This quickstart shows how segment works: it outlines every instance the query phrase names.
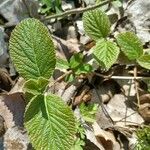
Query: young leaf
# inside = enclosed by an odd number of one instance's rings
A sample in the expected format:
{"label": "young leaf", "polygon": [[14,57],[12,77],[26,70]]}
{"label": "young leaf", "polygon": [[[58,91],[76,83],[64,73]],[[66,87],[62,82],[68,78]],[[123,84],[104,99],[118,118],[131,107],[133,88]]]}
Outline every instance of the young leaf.
{"label": "young leaf", "polygon": [[70,74],[65,77],[65,82],[72,82],[75,78],[76,77],[72,74]]}
{"label": "young leaf", "polygon": [[79,109],[80,107],[80,110],[81,114],[85,121],[90,122],[94,122],[95,121],[96,113],[98,109],[98,104],[91,104],[86,106],[84,103],[81,103]]}
{"label": "young leaf", "polygon": [[150,69],[150,55],[145,55],[141,56],[138,60],[137,58],[137,62],[139,63],[139,65],[147,69]]}
{"label": "young leaf", "polygon": [[24,91],[32,94],[34,95],[38,94],[36,95],[41,94],[42,94],[46,87],[49,82],[47,79],[41,77],[39,78],[37,79],[39,80],[31,79],[25,82],[24,87]]}
{"label": "young leaf", "polygon": [[143,54],[143,50],[142,43],[139,39],[134,33],[130,32],[124,32],[126,33],[122,33],[117,36],[117,41],[123,52],[128,58],[129,60],[133,60],[138,58]]}
{"label": "young leaf", "polygon": [[75,142],[73,148],[72,146],[71,150],[83,150],[83,148],[85,145],[85,141],[79,138],[77,138]]}
{"label": "young leaf", "polygon": [[[51,94],[52,95],[43,96],[43,97],[39,95],[33,99],[32,100],[28,105],[25,114],[25,126],[29,135],[31,141],[33,146],[35,149],[52,150],[70,150],[74,142],[75,130],[76,132],[75,125],[75,119],[72,110],[67,106],[63,103],[62,99],[55,95]],[[36,110],[37,108],[36,115],[34,111],[35,110]]]}
{"label": "young leaf", "polygon": [[75,71],[75,75],[76,73],[78,75],[83,73],[84,74],[92,72],[92,68],[93,69],[91,65],[89,64],[83,64],[79,66],[79,68]]}
{"label": "young leaf", "polygon": [[94,9],[96,10],[92,10],[84,13],[83,16],[83,23],[85,31],[92,39],[97,40],[101,38],[103,38],[107,37],[110,31],[110,25],[111,25],[108,17],[105,13],[98,9]]}
{"label": "young leaf", "polygon": [[84,55],[81,53],[77,53],[73,55],[70,59],[70,60],[69,64],[71,69],[73,70],[76,75],[78,75],[83,73],[87,74],[85,73],[88,73],[92,71],[92,66],[91,65],[86,63],[85,61],[84,63]]}
{"label": "young leaf", "polygon": [[97,42],[93,52],[94,56],[94,58],[98,61],[100,65],[102,65],[103,68],[104,66],[107,70],[114,64],[117,59],[120,51],[119,50],[119,49],[116,44],[110,41],[107,41],[103,39],[102,39]]}
{"label": "young leaf", "polygon": [[26,79],[38,79],[39,77],[43,77],[48,79],[52,74],[54,70],[55,66],[55,61],[56,63],[55,56],[54,45],[47,29],[41,22],[35,19],[26,19],[20,22],[13,31],[10,38],[10,44],[9,46],[10,50],[10,54],[15,66],[20,74]]}
{"label": "young leaf", "polygon": [[68,61],[57,57],[56,60],[56,68],[61,69],[68,69],[69,67],[69,63],[67,62]]}
{"label": "young leaf", "polygon": [[83,61],[83,57],[84,57],[82,53],[77,53],[73,55],[70,59],[70,63],[69,63],[71,68],[74,69],[78,67],[82,62]]}

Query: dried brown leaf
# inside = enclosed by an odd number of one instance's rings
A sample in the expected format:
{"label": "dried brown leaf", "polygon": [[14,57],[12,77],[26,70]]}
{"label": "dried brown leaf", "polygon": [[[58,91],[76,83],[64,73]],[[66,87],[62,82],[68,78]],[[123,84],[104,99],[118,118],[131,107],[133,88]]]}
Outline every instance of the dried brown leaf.
{"label": "dried brown leaf", "polygon": [[101,129],[99,125],[95,122],[92,126],[93,126],[94,132],[95,135],[97,140],[98,140],[98,142],[102,144],[105,149],[106,150],[120,150],[120,146],[118,142],[116,140],[113,134],[113,133],[106,131]]}
{"label": "dried brown leaf", "polygon": [[1,69],[0,67],[0,91],[10,91],[11,88],[13,84],[13,82],[10,77],[6,69]]}
{"label": "dried brown leaf", "polygon": [[150,123],[150,94],[142,94],[144,95],[140,96],[140,105],[138,110],[141,115],[144,119],[145,121]]}
{"label": "dried brown leaf", "polygon": [[0,99],[0,114],[4,119],[6,123],[6,127],[9,128],[13,127],[14,126],[18,126],[22,127],[23,125],[23,117],[25,109],[25,102],[23,98],[23,94],[21,93],[13,93],[15,94],[5,95],[1,96]]}

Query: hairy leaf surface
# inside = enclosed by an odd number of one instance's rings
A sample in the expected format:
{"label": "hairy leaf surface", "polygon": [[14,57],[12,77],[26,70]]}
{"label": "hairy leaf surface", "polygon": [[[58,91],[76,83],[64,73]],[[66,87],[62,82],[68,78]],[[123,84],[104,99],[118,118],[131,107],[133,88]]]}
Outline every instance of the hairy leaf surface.
{"label": "hairy leaf surface", "polygon": [[109,69],[117,59],[120,51],[119,50],[119,49],[113,42],[104,40],[105,39],[102,39],[97,42],[95,47],[94,50],[93,55],[94,53],[94,58],[98,61],[101,66],[107,69]]}
{"label": "hairy leaf surface", "polygon": [[142,43],[139,39],[134,33],[130,32],[124,32],[126,33],[122,33],[117,36],[117,41],[123,52],[128,58],[129,60],[133,60],[138,58],[143,54],[143,50]]}
{"label": "hairy leaf surface", "polygon": [[10,38],[10,44],[9,46],[10,50],[10,54],[14,64],[19,73],[26,79],[36,79],[40,77],[48,78],[52,75],[55,65],[56,59],[55,61],[55,56],[54,45],[47,29],[41,22],[35,19],[25,19],[18,24],[13,31]]}
{"label": "hairy leaf surface", "polygon": [[111,25],[108,17],[105,13],[98,9],[94,9],[96,10],[92,10],[84,13],[83,16],[83,23],[85,31],[92,39],[97,40],[101,38],[103,38],[107,37],[110,31],[110,25]]}
{"label": "hairy leaf surface", "polygon": [[52,94],[47,96],[39,95],[33,98],[29,103],[26,110],[25,115],[25,126],[26,128],[32,143],[35,148],[35,149],[50,150],[70,150],[70,149],[74,142],[75,130],[75,119],[72,110],[66,105],[63,102],[58,96]]}

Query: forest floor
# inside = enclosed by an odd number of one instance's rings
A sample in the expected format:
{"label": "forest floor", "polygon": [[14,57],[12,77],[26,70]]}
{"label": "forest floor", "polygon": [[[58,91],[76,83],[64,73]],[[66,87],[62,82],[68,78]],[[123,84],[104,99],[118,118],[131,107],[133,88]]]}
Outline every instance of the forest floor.
{"label": "forest floor", "polygon": [[[145,52],[150,53],[150,0],[112,0],[104,1],[99,0],[104,5],[98,5],[98,0],[80,0],[75,1],[71,0],[67,1],[66,0],[58,1],[51,1],[51,5],[49,5],[50,1],[39,0],[1,0],[0,3],[0,150],[18,150],[33,149],[23,126],[23,118],[26,104],[23,97],[23,85],[25,81],[16,70],[10,57],[9,50],[9,39],[12,31],[21,20],[28,18],[36,18],[45,24],[52,36],[55,47],[58,60],[52,79],[55,83],[50,87],[49,91],[61,97],[65,102],[71,106],[75,116],[79,119],[84,131],[84,138],[79,138],[80,142],[76,143],[74,150],[132,150],[136,148],[139,140],[145,139],[145,148],[138,146],[139,150],[150,150],[150,138],[149,134],[150,112],[150,71],[133,62],[126,60],[126,58],[120,54],[116,62],[107,70],[100,65],[94,62],[91,57],[93,48],[95,47],[95,43],[85,32],[82,17],[83,13],[97,8],[103,10],[109,17],[111,24],[111,33],[108,38],[115,37],[117,34],[128,31],[134,32],[142,42],[143,48]],[[83,53],[85,61],[93,67],[92,71],[87,73],[75,73],[62,62],[69,62],[73,55]],[[144,128],[148,128],[148,131],[142,131],[147,138],[140,136],[138,137],[137,131]]]}

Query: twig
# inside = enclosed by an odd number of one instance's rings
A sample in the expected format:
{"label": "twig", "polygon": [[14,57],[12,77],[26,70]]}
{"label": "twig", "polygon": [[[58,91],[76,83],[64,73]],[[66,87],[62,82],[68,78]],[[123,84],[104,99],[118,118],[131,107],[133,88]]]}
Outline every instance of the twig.
{"label": "twig", "polygon": [[56,80],[52,82],[46,87],[45,92],[47,92],[49,88],[56,84],[56,83],[60,81],[68,75],[72,73],[72,70],[70,70],[68,71],[61,76],[56,79]]}
{"label": "twig", "polygon": [[46,18],[41,19],[41,21],[44,21],[49,20],[55,18],[64,17],[69,15],[78,13],[82,13],[86,11],[92,10],[107,4],[110,3],[110,0],[106,0],[108,1],[105,1],[101,3],[88,7],[84,8],[79,8],[70,10],[60,14],[57,14],[45,17]]}
{"label": "twig", "polygon": [[135,80],[141,79],[146,80],[150,80],[150,77],[144,77],[140,76],[142,77],[138,77],[126,76],[112,76],[109,78],[114,79],[118,79],[123,80],[121,79],[128,80],[132,80],[137,79]]}
{"label": "twig", "polygon": [[93,74],[106,79],[110,79],[112,77],[113,73],[113,72],[109,75],[105,75],[95,72],[93,72]]}
{"label": "twig", "polygon": [[72,70],[70,70],[68,71],[61,76],[59,77],[53,82],[48,86],[50,87],[52,86],[63,79],[68,75],[72,73]]}
{"label": "twig", "polygon": [[140,99],[139,96],[140,98],[139,94],[138,87],[138,82],[136,81],[137,73],[137,66],[135,66],[134,69],[134,80],[136,93],[137,99],[138,107],[140,107]]}
{"label": "twig", "polygon": [[116,79],[123,80],[121,79],[126,80],[132,80],[136,79],[137,80],[141,79],[146,80],[150,80],[150,77],[138,76],[139,77],[135,76],[137,77],[131,76],[113,76],[113,72],[109,75],[105,75],[95,72],[93,72],[93,75],[98,75],[96,76],[102,77],[106,79]]}

